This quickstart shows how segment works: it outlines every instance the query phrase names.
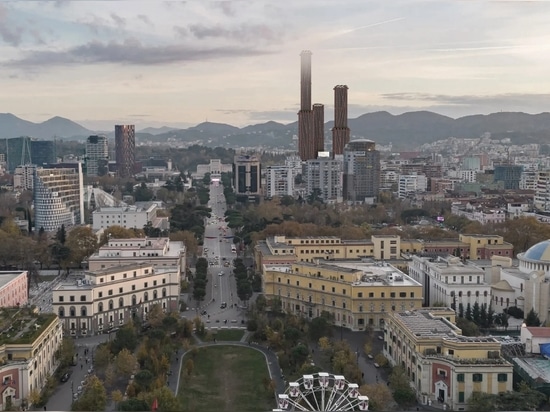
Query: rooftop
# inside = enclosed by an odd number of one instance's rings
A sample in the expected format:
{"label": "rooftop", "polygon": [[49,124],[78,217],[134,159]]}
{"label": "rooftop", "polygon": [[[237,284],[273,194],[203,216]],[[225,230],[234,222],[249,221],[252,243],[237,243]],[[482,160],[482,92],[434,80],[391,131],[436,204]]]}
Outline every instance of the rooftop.
{"label": "rooftop", "polygon": [[19,276],[23,273],[25,273],[25,271],[0,271],[0,288],[4,287],[6,285],[13,280]]}
{"label": "rooftop", "polygon": [[535,381],[539,383],[550,383],[550,360],[543,357],[523,357],[519,358],[513,358],[513,362],[517,365],[531,377]]}
{"label": "rooftop", "polygon": [[0,344],[32,344],[57,317],[55,314],[39,314],[30,308],[2,308],[0,311]]}
{"label": "rooftop", "polygon": [[540,338],[546,338],[550,337],[550,327],[526,327],[533,337]]}

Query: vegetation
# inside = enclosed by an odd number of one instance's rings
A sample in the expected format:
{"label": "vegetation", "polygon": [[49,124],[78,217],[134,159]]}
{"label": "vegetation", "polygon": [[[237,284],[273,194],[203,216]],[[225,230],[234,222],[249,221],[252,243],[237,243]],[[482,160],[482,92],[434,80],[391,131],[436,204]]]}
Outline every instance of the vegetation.
{"label": "vegetation", "polygon": [[220,329],[214,334],[214,338],[218,341],[240,341],[244,335],[244,331],[240,329]]}
{"label": "vegetation", "polygon": [[546,396],[542,393],[528,387],[525,383],[521,383],[517,391],[510,391],[497,394],[490,394],[478,392],[474,392],[468,401],[468,409],[479,412],[508,411],[514,411],[537,410],[546,400]]}
{"label": "vegetation", "polygon": [[201,257],[197,260],[195,267],[195,275],[193,281],[193,298],[196,302],[197,308],[204,299],[206,295],[206,287],[208,280],[207,276],[208,266],[208,262],[205,258]]}

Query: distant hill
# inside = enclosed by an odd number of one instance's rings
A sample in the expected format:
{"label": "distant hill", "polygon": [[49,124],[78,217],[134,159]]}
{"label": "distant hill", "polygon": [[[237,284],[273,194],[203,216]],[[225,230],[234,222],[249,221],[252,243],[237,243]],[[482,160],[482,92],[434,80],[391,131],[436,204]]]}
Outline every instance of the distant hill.
{"label": "distant hill", "polygon": [[[508,137],[515,143],[548,143],[550,139],[550,113],[543,113],[534,115],[517,112],[503,112],[486,115],[473,115],[455,119],[428,111],[419,111],[395,115],[382,111],[362,115],[348,121],[353,138],[365,137],[381,144],[392,142],[396,150],[409,150],[424,144],[449,137],[476,138],[488,131],[496,138]],[[199,144],[211,147],[223,147],[230,148],[249,147],[287,149],[296,149],[297,122],[285,124],[270,121],[239,128],[225,123],[204,122],[186,129],[174,129],[169,127],[147,128],[136,132],[137,142],[151,141],[164,142],[169,139],[189,144]],[[0,138],[27,136],[52,140],[54,136],[68,138],[87,136],[95,133],[65,118],[55,117],[42,123],[34,123],[19,118],[11,114],[0,114]],[[333,126],[333,121],[325,123],[325,136],[327,140],[327,147],[330,146],[330,130]],[[109,131],[108,136],[112,138],[114,133]]]}

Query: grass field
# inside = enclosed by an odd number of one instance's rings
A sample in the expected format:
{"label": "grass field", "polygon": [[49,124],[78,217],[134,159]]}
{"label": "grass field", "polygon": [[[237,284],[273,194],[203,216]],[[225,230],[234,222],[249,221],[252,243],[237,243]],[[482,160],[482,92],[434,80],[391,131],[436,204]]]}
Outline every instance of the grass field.
{"label": "grass field", "polygon": [[[221,412],[246,411],[255,412],[270,411],[276,407],[273,392],[266,390],[264,383],[269,376],[264,355],[257,351],[245,347],[229,346],[214,346],[212,347],[199,348],[187,354],[183,360],[182,374],[180,382],[178,396],[185,412]],[[186,366],[189,360],[193,361],[193,371],[189,377]]]}
{"label": "grass field", "polygon": [[212,335],[215,337],[217,341],[240,341],[246,331],[239,329],[221,329]]}

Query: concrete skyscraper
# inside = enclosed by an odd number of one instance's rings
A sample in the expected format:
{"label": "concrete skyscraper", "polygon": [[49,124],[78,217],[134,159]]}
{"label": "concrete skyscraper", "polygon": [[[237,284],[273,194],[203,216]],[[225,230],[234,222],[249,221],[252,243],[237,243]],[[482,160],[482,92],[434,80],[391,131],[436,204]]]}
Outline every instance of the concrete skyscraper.
{"label": "concrete skyscraper", "polygon": [[380,152],[375,149],[375,142],[367,139],[359,139],[349,142],[344,149],[344,173],[343,177],[344,195],[344,200],[354,203],[373,203],[378,196],[380,184]]}
{"label": "concrete skyscraper", "polygon": [[332,137],[333,155],[339,155],[343,154],[344,148],[350,140],[350,130],[348,127],[348,118],[347,103],[348,99],[347,94],[348,87],[345,85],[338,85],[334,87],[334,92],[335,104],[334,102],[335,111],[334,126],[332,130]]}
{"label": "concrete skyscraper", "polygon": [[107,137],[103,135],[92,135],[87,138],[86,145],[86,176],[101,176],[107,173],[109,155],[108,142]]}
{"label": "concrete skyscraper", "polygon": [[298,115],[298,148],[300,158],[304,161],[316,158],[316,153],[313,132],[313,127],[314,117],[311,102],[311,52],[306,50],[300,54],[301,58],[300,107]]}
{"label": "concrete skyscraper", "polygon": [[117,169],[119,177],[130,177],[134,175],[135,153],[135,125],[115,125],[115,141],[116,159]]}

